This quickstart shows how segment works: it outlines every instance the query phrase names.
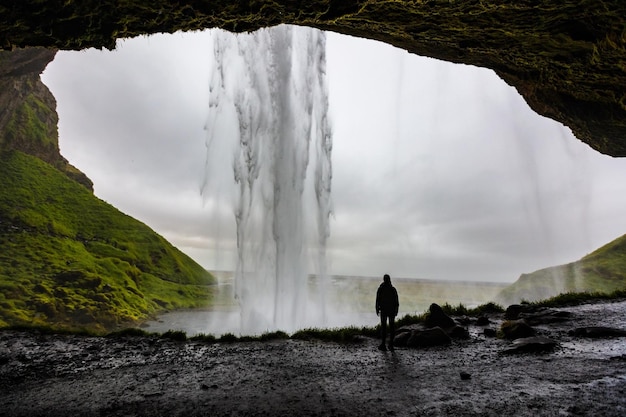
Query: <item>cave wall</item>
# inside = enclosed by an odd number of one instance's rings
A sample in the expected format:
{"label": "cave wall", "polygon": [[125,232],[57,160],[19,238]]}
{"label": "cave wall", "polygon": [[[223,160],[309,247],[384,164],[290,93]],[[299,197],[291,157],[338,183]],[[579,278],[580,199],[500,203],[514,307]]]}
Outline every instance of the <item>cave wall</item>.
{"label": "cave wall", "polygon": [[4,49],[38,46],[63,49],[114,48],[116,39],[154,33],[196,30],[217,27],[240,32],[285,23],[309,26],[350,35],[383,41],[419,55],[490,68],[509,84],[514,86],[536,112],[568,125],[578,138],[600,152],[614,156],[626,156],[626,3],[622,0],[577,0],[565,2],[554,0],[499,1],[479,0],[424,0],[402,1],[362,0],[258,1],[156,0],[149,2],[141,0],[88,0],[76,1],[54,0],[22,0],[8,5],[0,5],[0,42]]}
{"label": "cave wall", "polygon": [[93,183],[85,174],[70,164],[60,153],[58,139],[58,115],[56,111],[56,100],[48,88],[40,79],[40,74],[54,58],[56,50],[50,48],[34,47],[11,51],[0,51],[0,151],[17,150],[36,157],[55,167],[93,192]]}

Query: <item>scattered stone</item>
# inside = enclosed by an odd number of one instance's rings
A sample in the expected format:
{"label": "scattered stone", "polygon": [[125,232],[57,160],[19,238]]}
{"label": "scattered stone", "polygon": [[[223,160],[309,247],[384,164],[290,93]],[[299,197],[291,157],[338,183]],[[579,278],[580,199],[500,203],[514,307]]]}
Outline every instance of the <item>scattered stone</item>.
{"label": "scattered stone", "polygon": [[469,372],[462,371],[461,370],[460,375],[461,380],[467,380],[471,379],[471,374],[467,373]]}
{"label": "scattered stone", "polygon": [[508,320],[515,320],[519,318],[519,314],[524,311],[525,307],[519,304],[513,304],[509,306],[508,306],[505,312],[504,318]]}
{"label": "scattered stone", "polygon": [[497,336],[497,332],[495,329],[491,328],[485,328],[483,332],[486,337],[495,337]]}
{"label": "scattered stone", "polygon": [[540,309],[534,312],[526,313],[522,313],[518,316],[524,319],[531,326],[562,322],[570,320],[572,315],[570,312],[565,311],[561,311],[550,309]]}
{"label": "scattered stone", "polygon": [[529,304],[513,304],[508,307],[505,313],[504,318],[507,320],[512,320],[525,319],[530,326],[537,325],[561,322],[566,321],[571,319],[573,313],[543,307],[539,307]]}
{"label": "scattered stone", "polygon": [[535,335],[535,331],[523,318],[518,320],[512,320],[506,321],[502,323],[501,328],[504,338],[511,340],[530,337]]}
{"label": "scattered stone", "polygon": [[625,337],[626,337],[626,330],[621,329],[602,326],[591,326],[589,327],[583,327],[572,330],[569,333],[571,336],[593,338]]}
{"label": "scattered stone", "polygon": [[470,338],[468,329],[462,326],[456,325],[451,328],[443,330],[452,338],[459,339],[466,339]]}
{"label": "scattered stone", "polygon": [[487,325],[491,323],[490,319],[486,316],[481,316],[477,318],[476,323],[477,326],[483,326]]}
{"label": "scattered stone", "polygon": [[393,339],[393,345],[399,347],[405,347],[407,344],[407,342],[411,335],[411,331],[402,329],[397,332],[396,333]]}
{"label": "scattered stone", "polygon": [[540,353],[549,352],[553,350],[557,344],[554,340],[541,336],[536,336],[534,337],[521,338],[513,341],[511,347],[501,352],[504,354],[527,353]]}
{"label": "scattered stone", "polygon": [[413,331],[407,342],[407,347],[412,347],[416,348],[449,345],[451,344],[451,338],[442,328],[438,327],[432,328],[420,331]]}

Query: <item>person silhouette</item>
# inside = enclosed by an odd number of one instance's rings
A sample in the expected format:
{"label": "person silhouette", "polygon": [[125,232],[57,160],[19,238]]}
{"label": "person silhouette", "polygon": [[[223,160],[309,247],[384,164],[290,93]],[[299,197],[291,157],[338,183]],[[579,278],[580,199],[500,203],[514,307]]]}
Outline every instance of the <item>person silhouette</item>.
{"label": "person silhouette", "polygon": [[391,279],[389,275],[385,274],[382,282],[377,291],[375,309],[376,307],[376,314],[381,318],[381,331],[382,341],[379,347],[380,350],[386,351],[387,325],[387,321],[389,324],[390,335],[389,342],[389,349],[393,351],[393,339],[395,331],[395,318],[398,312],[399,306],[398,293],[391,283]]}

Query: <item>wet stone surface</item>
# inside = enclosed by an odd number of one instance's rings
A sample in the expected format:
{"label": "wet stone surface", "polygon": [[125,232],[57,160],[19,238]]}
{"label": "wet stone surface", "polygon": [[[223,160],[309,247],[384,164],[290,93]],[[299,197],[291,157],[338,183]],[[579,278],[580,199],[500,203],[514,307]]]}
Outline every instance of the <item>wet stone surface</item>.
{"label": "wet stone surface", "polygon": [[[260,416],[283,415],[323,416],[376,415],[391,416],[587,416],[591,415],[626,416],[626,338],[589,339],[570,336],[571,329],[587,326],[608,326],[626,329],[626,301],[558,309],[573,312],[570,320],[536,327],[537,335],[554,339],[558,343],[553,351],[545,353],[502,354],[513,342],[484,336],[484,327],[469,325],[470,339],[454,340],[451,346],[420,349],[397,349],[391,353],[377,350],[378,340],[368,339],[352,345],[291,340],[226,344],[207,344],[148,338],[116,339],[27,333],[8,331],[0,332],[0,415],[15,416],[69,415],[76,416]],[[502,320],[495,317],[489,327],[497,327]]]}

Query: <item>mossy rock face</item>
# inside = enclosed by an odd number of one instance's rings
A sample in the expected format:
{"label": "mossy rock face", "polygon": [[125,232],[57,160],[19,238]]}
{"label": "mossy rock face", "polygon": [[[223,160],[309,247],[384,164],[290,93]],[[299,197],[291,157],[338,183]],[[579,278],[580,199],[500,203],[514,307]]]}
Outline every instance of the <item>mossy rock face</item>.
{"label": "mossy rock face", "polygon": [[308,26],[385,42],[419,55],[455,62],[491,68],[504,80],[515,87],[537,113],[552,118],[569,126],[577,137],[602,153],[626,157],[626,3],[622,0],[579,0],[560,2],[550,0],[522,1],[451,1],[445,0],[411,1],[316,0],[304,2],[282,1],[156,1],[131,0],[120,2],[93,0],[74,1],[56,0],[22,0],[9,6],[0,6],[0,41],[5,49],[35,46],[65,49],[114,48],[117,39],[155,33],[199,30],[218,27],[237,32],[250,31],[283,23]]}

